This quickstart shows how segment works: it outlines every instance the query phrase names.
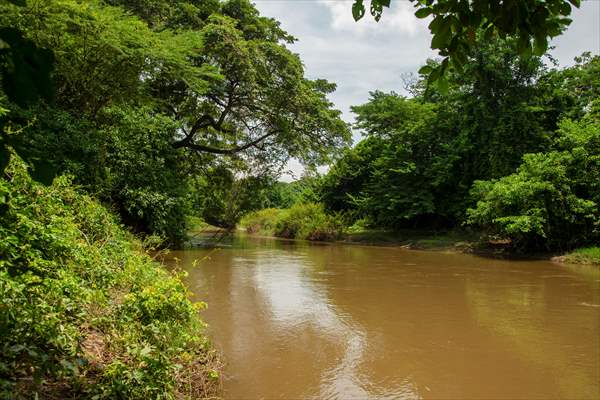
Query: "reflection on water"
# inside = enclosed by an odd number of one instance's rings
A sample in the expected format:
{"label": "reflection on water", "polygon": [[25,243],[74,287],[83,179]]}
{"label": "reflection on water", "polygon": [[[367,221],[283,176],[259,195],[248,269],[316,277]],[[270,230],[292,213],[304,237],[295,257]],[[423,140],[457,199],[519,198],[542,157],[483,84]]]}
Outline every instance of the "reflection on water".
{"label": "reflection on water", "polygon": [[365,398],[397,399],[432,398],[568,398],[573,399],[600,398],[600,273],[598,268],[561,266],[541,261],[500,261],[459,254],[411,251],[403,249],[337,245],[321,245],[264,239],[236,238],[230,245],[218,250],[191,250],[172,253],[189,273],[188,283],[198,299],[208,302],[209,308],[204,313],[213,340],[224,356],[226,364],[224,388],[226,398]]}

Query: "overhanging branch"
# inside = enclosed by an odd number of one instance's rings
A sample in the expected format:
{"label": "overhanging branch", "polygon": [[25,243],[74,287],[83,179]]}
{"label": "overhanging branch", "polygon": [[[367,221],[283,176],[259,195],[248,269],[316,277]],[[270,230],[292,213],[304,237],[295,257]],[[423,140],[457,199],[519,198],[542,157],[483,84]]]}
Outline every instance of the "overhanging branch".
{"label": "overhanging branch", "polygon": [[265,149],[260,146],[260,143],[269,137],[274,135],[277,132],[273,131],[260,136],[260,137],[245,144],[229,148],[221,148],[213,146],[197,144],[190,142],[192,141],[183,143],[180,141],[172,145],[177,148],[185,147],[195,151],[215,154],[228,155],[232,155],[246,150],[253,147],[263,150]]}

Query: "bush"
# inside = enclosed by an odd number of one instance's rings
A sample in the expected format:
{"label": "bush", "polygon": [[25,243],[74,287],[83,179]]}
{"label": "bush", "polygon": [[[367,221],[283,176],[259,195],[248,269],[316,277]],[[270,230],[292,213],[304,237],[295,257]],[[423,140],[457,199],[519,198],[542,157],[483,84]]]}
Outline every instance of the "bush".
{"label": "bush", "polygon": [[122,221],[138,233],[159,235],[165,239],[167,245],[181,245],[186,239],[185,216],[189,211],[186,199],[188,191],[188,168],[185,155],[170,145],[178,126],[171,119],[144,108],[137,109],[121,106],[105,107],[98,115],[99,121],[95,122],[79,119],[66,112],[48,107],[41,107],[23,112],[22,119],[26,121],[34,121],[32,126],[26,130],[27,145],[35,156],[46,161],[61,174],[65,173],[74,176],[74,181],[106,203],[111,205],[120,216]]}
{"label": "bush", "polygon": [[274,229],[275,236],[287,238],[292,238],[320,241],[337,240],[342,234],[344,225],[341,218],[336,215],[329,215],[325,213],[324,208],[322,204],[309,203],[295,205],[289,209],[283,210],[277,219]]}
{"label": "bush", "polygon": [[171,275],[141,251],[139,243],[120,227],[113,215],[91,198],[76,192],[66,177],[57,178],[52,186],[45,187],[31,181],[22,164],[15,160],[8,168],[6,177],[0,180],[0,397],[21,398],[149,398],[204,397],[214,394],[217,387],[211,365],[216,360],[203,331],[204,326],[196,313],[203,304],[192,304],[179,276]]}
{"label": "bush", "polygon": [[282,212],[282,210],[274,208],[265,209],[250,213],[243,217],[239,224],[250,234],[254,234],[259,233],[265,235],[273,235],[278,218]]}
{"label": "bush", "polygon": [[336,214],[334,215],[326,214],[322,204],[308,203],[303,204],[297,204],[288,209],[280,209],[270,208],[251,213],[245,216],[241,221],[241,226],[244,227],[247,233],[254,234],[259,233],[265,235],[273,235],[279,237],[294,239],[301,239],[319,241],[330,241],[338,239],[342,236],[345,224],[341,215]]}

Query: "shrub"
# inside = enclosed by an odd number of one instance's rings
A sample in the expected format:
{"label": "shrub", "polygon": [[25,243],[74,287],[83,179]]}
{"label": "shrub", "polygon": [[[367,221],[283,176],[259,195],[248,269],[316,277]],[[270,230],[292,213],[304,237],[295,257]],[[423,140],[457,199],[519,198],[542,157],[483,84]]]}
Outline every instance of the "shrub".
{"label": "shrub", "polygon": [[305,204],[297,204],[286,210],[283,210],[277,219],[274,229],[275,236],[287,238],[291,238],[321,241],[334,240],[339,238],[343,231],[343,222],[339,216],[326,214],[322,204],[307,203]]}
{"label": "shrub", "polygon": [[32,182],[21,163],[14,160],[7,170],[6,178],[0,179],[0,397],[21,398],[149,398],[202,397],[214,394],[217,387],[211,365],[216,360],[203,331],[203,324],[196,312],[203,305],[191,303],[179,276],[170,274],[141,251],[139,243],[120,227],[113,215],[91,198],[77,192],[66,177],[57,178],[52,186],[45,187]]}
{"label": "shrub", "polygon": [[273,234],[278,218],[283,210],[272,208],[265,209],[250,213],[243,217],[239,224],[250,234],[254,234],[259,233],[267,235]]}

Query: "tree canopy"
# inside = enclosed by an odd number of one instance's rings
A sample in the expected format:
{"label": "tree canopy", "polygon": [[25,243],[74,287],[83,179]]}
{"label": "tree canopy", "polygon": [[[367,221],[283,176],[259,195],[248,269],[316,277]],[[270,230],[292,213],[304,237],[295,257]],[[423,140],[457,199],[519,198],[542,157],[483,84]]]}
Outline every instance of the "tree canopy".
{"label": "tree canopy", "polygon": [[[52,96],[36,96],[27,102],[14,101],[9,84],[4,86],[0,100],[3,116],[3,138],[10,138],[10,146],[32,159],[45,161],[35,170],[74,174],[77,182],[115,206],[128,224],[141,231],[156,232],[172,238],[180,237],[185,230],[183,220],[191,205],[188,194],[197,178],[215,168],[226,168],[236,176],[268,175],[276,176],[291,156],[310,166],[326,163],[350,142],[350,130],[327,97],[335,88],[335,84],[319,79],[306,79],[301,59],[286,47],[296,39],[284,31],[274,19],[263,17],[248,0],[206,1],[102,1],[52,0],[24,4],[0,3],[0,25],[12,27],[31,48],[40,49],[52,59]],[[15,82],[9,75],[13,70],[15,46],[0,52],[3,79]]]}
{"label": "tree canopy", "polygon": [[[423,74],[409,88],[414,98],[407,98],[396,93],[372,92],[368,102],[351,108],[356,115],[356,126],[366,137],[339,159],[319,182],[320,199],[329,211],[346,213],[351,222],[378,228],[396,229],[411,228],[446,229],[467,224],[497,238],[508,239],[516,249],[566,249],[591,243],[598,237],[599,191],[597,180],[597,92],[600,85],[599,75],[594,73],[600,65],[600,57],[584,53],[572,67],[561,69],[546,66],[538,56],[520,56],[511,38],[482,41],[471,50],[463,73],[452,72],[448,76],[449,88],[443,92],[427,86],[427,77]],[[436,66],[438,61],[429,60],[427,65]]]}

